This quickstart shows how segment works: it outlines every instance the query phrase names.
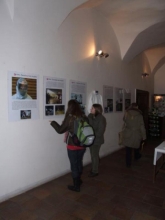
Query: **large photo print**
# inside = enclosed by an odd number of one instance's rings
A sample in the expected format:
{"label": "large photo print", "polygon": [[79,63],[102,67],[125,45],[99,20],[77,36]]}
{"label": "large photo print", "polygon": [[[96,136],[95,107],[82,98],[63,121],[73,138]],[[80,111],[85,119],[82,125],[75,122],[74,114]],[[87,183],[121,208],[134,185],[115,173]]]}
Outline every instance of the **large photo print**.
{"label": "large photo print", "polygon": [[51,89],[47,88],[46,91],[46,104],[61,104],[62,102],[62,89]]}
{"label": "large photo print", "polygon": [[39,118],[38,99],[38,94],[39,96],[38,89],[38,76],[34,74],[30,74],[14,71],[9,71],[8,74],[8,101],[9,107],[8,105],[9,111],[8,110],[9,116],[9,121],[18,121],[24,119],[31,119],[29,120],[37,119]]}
{"label": "large photo print", "polygon": [[36,79],[32,79],[19,77],[12,77],[12,99],[18,99],[22,100],[27,99],[37,99],[37,81]]}
{"label": "large photo print", "polygon": [[59,117],[64,116],[65,112],[66,96],[66,80],[64,79],[59,78],[55,77],[50,77],[44,76],[44,116],[45,120],[47,118]]}

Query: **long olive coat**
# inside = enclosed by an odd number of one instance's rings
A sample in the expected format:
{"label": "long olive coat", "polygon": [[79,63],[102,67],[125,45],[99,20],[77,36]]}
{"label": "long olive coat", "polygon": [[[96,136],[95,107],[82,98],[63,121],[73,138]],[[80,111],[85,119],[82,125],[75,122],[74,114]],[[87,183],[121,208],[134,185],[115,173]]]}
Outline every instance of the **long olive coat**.
{"label": "long olive coat", "polygon": [[104,134],[106,127],[106,121],[105,117],[101,114],[99,114],[95,117],[94,115],[90,113],[88,116],[89,122],[89,123],[93,128],[95,134],[95,138],[93,146],[94,145],[102,145],[104,142]]}
{"label": "long olive coat", "polygon": [[127,110],[124,116],[124,119],[125,127],[123,131],[123,145],[129,147],[134,148],[136,149],[140,147],[140,143],[141,141],[146,139],[146,132],[144,124],[143,117],[140,111],[135,109]]}

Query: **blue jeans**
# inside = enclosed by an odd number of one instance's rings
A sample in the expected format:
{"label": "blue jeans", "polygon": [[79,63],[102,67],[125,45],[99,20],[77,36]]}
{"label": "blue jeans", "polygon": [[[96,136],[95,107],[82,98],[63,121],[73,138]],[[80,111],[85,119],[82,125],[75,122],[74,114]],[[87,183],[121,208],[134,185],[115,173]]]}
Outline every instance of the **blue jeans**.
{"label": "blue jeans", "polygon": [[86,149],[85,148],[81,150],[69,150],[68,148],[68,156],[70,161],[72,176],[74,178],[79,178],[81,176],[83,169],[83,162],[82,162],[84,154]]}

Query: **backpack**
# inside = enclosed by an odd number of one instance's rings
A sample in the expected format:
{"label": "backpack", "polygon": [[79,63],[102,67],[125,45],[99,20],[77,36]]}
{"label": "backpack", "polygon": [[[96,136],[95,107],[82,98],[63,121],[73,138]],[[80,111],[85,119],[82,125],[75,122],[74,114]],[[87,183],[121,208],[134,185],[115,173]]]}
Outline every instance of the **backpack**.
{"label": "backpack", "polygon": [[71,134],[72,140],[75,145],[76,146],[89,147],[93,144],[95,137],[94,131],[92,127],[88,124],[89,123],[85,121],[81,118],[78,118],[74,120],[74,133]]}

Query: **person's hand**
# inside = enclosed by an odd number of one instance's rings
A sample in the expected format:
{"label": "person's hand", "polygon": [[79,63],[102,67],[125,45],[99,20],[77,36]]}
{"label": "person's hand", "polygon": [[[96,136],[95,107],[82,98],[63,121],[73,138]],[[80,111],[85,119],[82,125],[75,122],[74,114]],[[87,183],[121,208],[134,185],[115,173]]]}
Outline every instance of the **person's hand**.
{"label": "person's hand", "polygon": [[147,139],[143,139],[145,140],[142,140],[142,144],[145,145],[146,145]]}

